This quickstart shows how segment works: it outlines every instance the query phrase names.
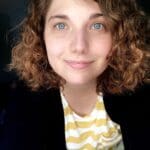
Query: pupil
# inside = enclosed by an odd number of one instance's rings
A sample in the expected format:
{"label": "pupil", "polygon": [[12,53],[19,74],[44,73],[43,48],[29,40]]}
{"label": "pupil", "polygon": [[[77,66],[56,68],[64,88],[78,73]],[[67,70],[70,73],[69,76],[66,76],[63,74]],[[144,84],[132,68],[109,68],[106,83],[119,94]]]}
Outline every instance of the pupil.
{"label": "pupil", "polygon": [[59,29],[64,29],[64,24],[60,24],[59,27]]}
{"label": "pupil", "polygon": [[93,26],[97,29],[101,28],[100,27],[100,23],[99,25],[98,23]]}

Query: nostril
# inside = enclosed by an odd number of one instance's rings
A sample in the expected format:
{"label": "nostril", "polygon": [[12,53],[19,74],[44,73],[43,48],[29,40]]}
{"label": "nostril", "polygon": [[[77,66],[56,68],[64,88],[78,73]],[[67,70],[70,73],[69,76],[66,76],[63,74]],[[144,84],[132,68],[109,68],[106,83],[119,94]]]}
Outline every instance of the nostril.
{"label": "nostril", "polygon": [[88,42],[88,38],[83,32],[81,33],[77,33],[73,40],[73,50],[80,53],[85,53],[88,49],[88,44],[89,46]]}

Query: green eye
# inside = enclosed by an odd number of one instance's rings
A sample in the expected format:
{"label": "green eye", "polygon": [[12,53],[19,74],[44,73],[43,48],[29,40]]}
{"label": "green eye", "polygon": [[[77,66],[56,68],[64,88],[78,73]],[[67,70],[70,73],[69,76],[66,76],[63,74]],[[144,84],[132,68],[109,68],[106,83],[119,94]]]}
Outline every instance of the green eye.
{"label": "green eye", "polygon": [[59,30],[62,30],[66,28],[64,27],[66,27],[64,23],[59,23],[54,26]]}
{"label": "green eye", "polygon": [[98,30],[103,29],[104,25],[103,27],[103,24],[99,23],[94,23],[93,25],[92,23],[91,29],[95,29]]}

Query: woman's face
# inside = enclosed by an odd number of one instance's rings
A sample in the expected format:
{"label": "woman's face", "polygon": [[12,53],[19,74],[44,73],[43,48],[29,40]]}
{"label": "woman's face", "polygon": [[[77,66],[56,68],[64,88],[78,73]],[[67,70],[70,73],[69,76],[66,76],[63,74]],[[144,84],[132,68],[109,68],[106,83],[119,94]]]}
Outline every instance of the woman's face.
{"label": "woman's face", "polygon": [[107,65],[107,58],[110,53],[112,46],[112,37],[111,33],[108,28],[105,16],[103,15],[101,10],[98,4],[93,0],[53,0],[53,1],[47,13],[46,17],[44,33],[44,37],[48,58],[50,64],[54,71],[64,79],[66,80],[66,83],[73,85],[85,85],[90,83],[95,83],[98,76],[106,69]]}

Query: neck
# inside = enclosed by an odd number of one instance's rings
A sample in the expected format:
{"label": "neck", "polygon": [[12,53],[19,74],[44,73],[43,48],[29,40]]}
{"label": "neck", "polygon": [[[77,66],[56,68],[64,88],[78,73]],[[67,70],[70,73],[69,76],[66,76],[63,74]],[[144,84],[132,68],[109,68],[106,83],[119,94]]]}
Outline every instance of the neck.
{"label": "neck", "polygon": [[83,116],[90,114],[93,109],[95,106],[97,100],[96,85],[94,82],[93,84],[91,84],[84,86],[85,85],[79,86],[74,86],[67,84],[65,84],[63,91],[62,91],[68,103],[72,110],[78,114],[78,115]]}

